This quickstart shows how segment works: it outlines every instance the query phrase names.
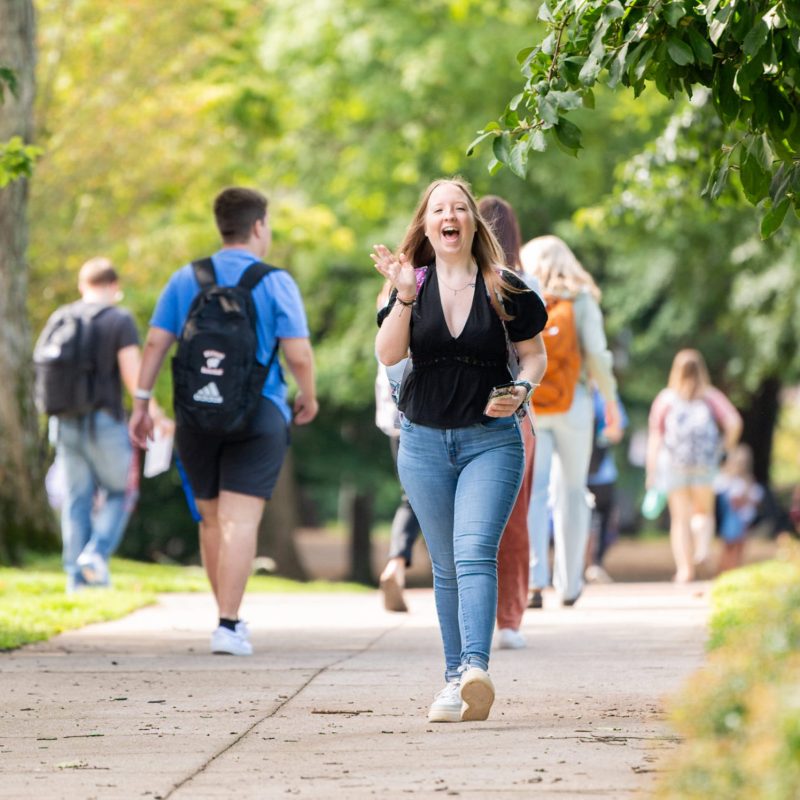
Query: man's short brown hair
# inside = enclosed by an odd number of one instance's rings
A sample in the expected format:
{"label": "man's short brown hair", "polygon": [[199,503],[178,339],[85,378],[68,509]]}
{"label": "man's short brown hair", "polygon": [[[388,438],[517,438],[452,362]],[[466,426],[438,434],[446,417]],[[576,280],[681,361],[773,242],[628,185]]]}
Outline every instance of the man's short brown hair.
{"label": "man's short brown hair", "polygon": [[262,220],[266,217],[268,204],[267,198],[258,191],[240,187],[232,187],[224,189],[216,198],[213,207],[217,226],[223,241],[227,243],[242,243],[248,241],[253,226],[257,221]]}
{"label": "man's short brown hair", "polygon": [[79,272],[79,283],[94,287],[99,286],[106,286],[119,282],[119,276],[110,259],[103,257],[94,257],[84,263]]}

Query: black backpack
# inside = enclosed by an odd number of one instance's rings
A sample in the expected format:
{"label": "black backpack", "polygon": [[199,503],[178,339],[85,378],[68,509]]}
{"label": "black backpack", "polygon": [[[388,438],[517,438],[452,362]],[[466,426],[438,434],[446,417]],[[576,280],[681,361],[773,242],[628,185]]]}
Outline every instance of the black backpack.
{"label": "black backpack", "polygon": [[93,323],[98,316],[111,307],[91,305],[79,301],[59,308],[51,315],[37,341],[33,356],[35,376],[34,390],[36,406],[41,413],[60,416],[81,416],[89,413],[96,408],[96,348],[97,344],[96,327]]}
{"label": "black backpack", "polygon": [[251,292],[265,275],[278,268],[258,262],[249,266],[235,286],[218,286],[212,260],[208,258],[191,264],[202,291],[194,299],[179,338],[177,351],[172,361],[174,411],[178,425],[218,435],[237,432],[244,428],[256,408],[267,376],[278,349],[277,339],[268,363],[264,365],[257,361],[256,311]]}

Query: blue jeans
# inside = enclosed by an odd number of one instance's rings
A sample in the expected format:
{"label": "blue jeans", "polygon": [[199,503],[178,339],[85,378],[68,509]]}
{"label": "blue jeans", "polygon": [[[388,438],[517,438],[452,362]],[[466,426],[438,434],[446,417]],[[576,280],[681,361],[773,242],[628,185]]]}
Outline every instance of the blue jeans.
{"label": "blue jeans", "polygon": [[[67,574],[68,589],[73,589],[85,584],[76,562],[81,553],[97,553],[106,560],[115,551],[122,537],[130,513],[126,505],[126,488],[132,453],[126,425],[103,410],[93,413],[93,425],[90,416],[59,419],[56,443],[56,456],[63,471],[65,494],[61,514],[64,568]],[[95,508],[96,499],[100,500],[99,507]]]}
{"label": "blue jeans", "polygon": [[524,470],[524,448],[517,418],[513,416],[461,428],[436,429],[402,420],[398,466],[400,478],[421,526],[432,561],[435,599],[444,648],[447,681],[456,678],[463,663],[487,670],[497,603],[497,555],[499,542],[519,490]]}
{"label": "blue jeans", "polygon": [[555,549],[553,585],[565,599],[574,599],[582,591],[585,555],[590,525],[590,509],[587,502],[587,479],[592,446],[594,415],[592,399],[586,388],[579,383],[570,409],[566,413],[537,416],[537,443],[534,464],[534,479],[528,518],[531,557],[530,570],[530,587],[546,588],[550,582],[548,557],[550,525],[548,490],[552,492],[552,511]]}
{"label": "blue jeans", "polygon": [[[406,566],[410,566],[412,562],[413,547],[420,532],[419,522],[409,502],[407,495],[403,492],[400,503],[397,508],[393,518],[388,559],[403,557]],[[396,467],[400,440],[396,437],[390,440],[393,458]]]}

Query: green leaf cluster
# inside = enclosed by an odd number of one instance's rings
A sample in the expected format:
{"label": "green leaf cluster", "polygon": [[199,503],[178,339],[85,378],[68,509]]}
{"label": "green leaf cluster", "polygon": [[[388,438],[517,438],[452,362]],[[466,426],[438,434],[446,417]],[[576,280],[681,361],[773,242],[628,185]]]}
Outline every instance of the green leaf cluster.
{"label": "green leaf cluster", "polygon": [[8,141],[0,144],[0,189],[17,179],[21,177],[30,177],[33,171],[33,165],[42,152],[40,147],[25,144],[21,137],[15,136]]}
{"label": "green leaf cluster", "polygon": [[518,175],[525,176],[529,154],[543,150],[550,141],[574,156],[582,147],[581,129],[566,117],[581,105],[593,107],[595,85],[629,87],[637,97],[651,84],[667,98],[692,97],[700,87],[710,92],[714,109],[725,127],[736,133],[736,143],[719,151],[704,191],[713,199],[719,197],[731,173],[738,172],[747,200],[763,206],[762,237],[767,238],[779,228],[790,206],[800,213],[800,4],[793,0],[680,0],[649,3],[638,0],[552,0],[541,5],[539,16],[546,26],[543,40],[518,54],[525,82],[497,122],[488,123],[472,145],[493,137],[495,158]]}
{"label": "green leaf cluster", "polygon": [[14,71],[7,67],[0,66],[0,105],[5,101],[5,93],[7,89],[12,95],[16,95],[17,91],[17,81]]}
{"label": "green leaf cluster", "polygon": [[[0,189],[21,177],[31,177],[34,163],[41,153],[41,149],[33,145],[26,144],[21,137],[15,136],[5,142],[0,142]],[[15,97],[18,92],[17,81],[14,71],[6,67],[0,66],[0,106],[5,102],[7,90]]]}

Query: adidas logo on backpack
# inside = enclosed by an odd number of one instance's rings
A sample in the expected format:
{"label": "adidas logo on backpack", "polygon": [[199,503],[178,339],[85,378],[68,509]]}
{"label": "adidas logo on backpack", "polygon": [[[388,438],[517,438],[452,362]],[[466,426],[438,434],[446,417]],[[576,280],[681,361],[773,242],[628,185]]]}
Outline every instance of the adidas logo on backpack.
{"label": "adidas logo on backpack", "polygon": [[220,394],[218,386],[214,382],[210,382],[205,386],[200,389],[193,395],[193,399],[200,403],[204,403],[219,404],[223,403],[224,397]]}
{"label": "adidas logo on backpack", "polygon": [[191,264],[201,289],[193,301],[179,339],[176,354],[172,361],[174,409],[177,423],[182,426],[218,435],[236,432],[245,426],[256,408],[266,379],[278,348],[277,339],[268,363],[264,366],[257,359],[256,311],[251,292],[266,275],[277,268],[259,262],[249,265],[235,286],[219,286],[211,259],[204,259]]}

